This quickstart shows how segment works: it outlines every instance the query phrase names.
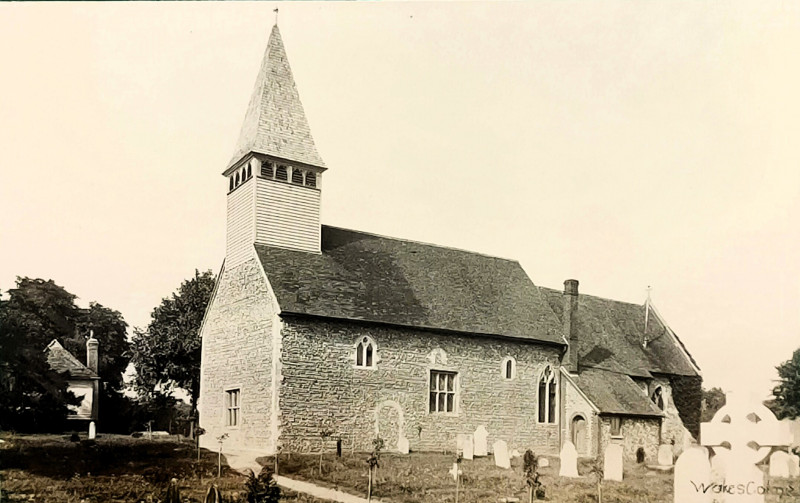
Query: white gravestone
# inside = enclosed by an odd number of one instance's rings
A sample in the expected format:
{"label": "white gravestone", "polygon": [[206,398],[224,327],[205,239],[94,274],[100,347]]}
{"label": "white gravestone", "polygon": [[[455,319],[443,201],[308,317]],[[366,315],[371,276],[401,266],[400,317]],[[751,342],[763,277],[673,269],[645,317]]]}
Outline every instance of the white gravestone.
{"label": "white gravestone", "polygon": [[487,443],[488,437],[488,433],[486,429],[482,424],[476,428],[474,435],[474,456],[487,456],[488,452],[488,447]]}
{"label": "white gravestone", "polygon": [[570,441],[566,441],[563,446],[560,453],[560,467],[559,476],[568,477],[578,477],[577,464],[577,452],[575,446]]}
{"label": "white gravestone", "polygon": [[789,477],[792,478],[800,477],[800,456],[792,454],[789,460]]}
{"label": "white gravestone", "polygon": [[[763,473],[756,465],[768,455],[773,447],[785,447],[790,440],[789,428],[777,420],[772,412],[756,399],[751,400],[743,394],[729,392],[726,396],[726,405],[717,412],[709,423],[701,423],[701,439],[703,445],[713,447],[715,454],[724,457],[725,472],[724,481],[727,486],[762,487],[764,483]],[[765,499],[764,492],[756,490],[722,494],[725,503],[763,503]]]}
{"label": "white gravestone", "polygon": [[451,469],[448,473],[452,476],[454,481],[456,481],[458,476],[462,475],[462,471],[459,468],[459,464],[454,462]]}
{"label": "white gravestone", "polygon": [[791,458],[787,452],[781,451],[774,451],[769,458],[769,473],[770,477],[780,477],[784,478],[789,477],[789,465]]}
{"label": "white gravestone", "polygon": [[94,421],[89,422],[89,427],[88,438],[91,439],[95,439],[96,435],[96,426]]}
{"label": "white gravestone", "polygon": [[621,445],[617,444],[609,444],[606,448],[604,455],[604,480],[610,480],[622,482],[623,478],[623,449]]}
{"label": "white gravestone", "polygon": [[464,440],[466,435],[464,434],[457,434],[456,439],[456,446],[457,452],[462,452],[464,443]]}
{"label": "white gravestone", "polygon": [[405,436],[401,436],[398,441],[398,450],[400,454],[409,454],[410,447],[409,445],[409,441]]}
{"label": "white gravestone", "polygon": [[659,466],[672,466],[673,462],[673,446],[668,444],[663,444],[659,446],[658,455],[657,461]]}
{"label": "white gravestone", "polygon": [[704,492],[701,487],[707,487],[710,483],[710,466],[707,449],[703,447],[691,447],[683,452],[676,461],[674,471],[674,503],[707,503],[711,502],[710,492]]}
{"label": "white gravestone", "polygon": [[503,468],[507,469],[511,467],[510,462],[510,458],[508,450],[507,444],[504,440],[499,440],[493,444],[493,451],[495,463],[497,467]]}
{"label": "white gravestone", "polygon": [[474,456],[474,444],[473,435],[469,434],[470,435],[465,435],[463,447],[463,458],[468,460],[472,460]]}
{"label": "white gravestone", "polygon": [[543,456],[538,458],[538,466],[544,468],[548,467],[550,466],[549,459]]}

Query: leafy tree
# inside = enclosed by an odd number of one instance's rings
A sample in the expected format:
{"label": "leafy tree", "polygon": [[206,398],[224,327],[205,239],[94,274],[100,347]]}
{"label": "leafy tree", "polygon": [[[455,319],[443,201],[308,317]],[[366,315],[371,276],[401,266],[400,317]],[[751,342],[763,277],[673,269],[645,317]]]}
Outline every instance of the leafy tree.
{"label": "leafy tree", "polygon": [[200,327],[215,284],[215,278],[211,271],[201,273],[196,270],[194,277],[183,282],[174,294],[164,300],[151,312],[151,321],[145,330],[135,329],[133,338],[132,359],[137,372],[136,385],[140,392],[147,397],[163,394],[170,395],[176,385],[190,393],[192,411],[196,410],[199,389],[201,346]]}
{"label": "leafy tree", "polygon": [[[115,399],[122,384],[122,373],[127,365],[126,325],[120,313],[94,303],[86,310],[75,305],[76,296],[50,280],[17,278],[16,287],[8,291],[8,300],[0,300],[0,353],[3,357],[0,363],[0,379],[3,389],[0,400],[0,425],[5,428],[33,430],[55,430],[63,427],[63,420],[68,412],[66,405],[80,403],[72,394],[66,391],[66,376],[54,373],[47,363],[44,349],[55,338],[80,360],[85,358],[85,338],[91,328],[100,344],[101,403]],[[111,423],[104,418],[104,429]]]}
{"label": "leafy tree", "polygon": [[714,387],[708,390],[702,389],[701,422],[709,422],[713,417],[715,413],[725,405],[726,401],[726,396],[722,389],[718,387]]}
{"label": "leafy tree", "polygon": [[784,362],[776,367],[779,377],[778,383],[772,391],[774,399],[770,401],[769,406],[779,419],[788,418],[792,419],[800,417],[800,348],[795,350],[791,359]]}

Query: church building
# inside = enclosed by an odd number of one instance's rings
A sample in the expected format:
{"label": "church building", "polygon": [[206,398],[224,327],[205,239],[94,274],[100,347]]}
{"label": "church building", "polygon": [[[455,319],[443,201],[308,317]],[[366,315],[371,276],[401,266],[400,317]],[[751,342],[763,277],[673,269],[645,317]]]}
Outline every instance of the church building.
{"label": "church building", "polygon": [[277,26],[273,26],[233,158],[223,172],[227,194],[227,253],[201,328],[202,356],[199,407],[202,445],[216,449],[216,437],[228,434],[224,448],[261,453],[318,451],[324,430],[348,450],[370,451],[374,437],[383,437],[387,450],[455,451],[458,436],[475,432],[481,425],[488,433],[488,444],[505,439],[510,449],[556,455],[567,440],[574,443],[580,456],[598,456],[610,442],[623,444],[626,458],[655,463],[659,443],[685,445],[699,430],[701,372],[691,356],[648,299],[642,306],[581,294],[575,279],[556,290],[536,286],[516,261],[451,248],[323,225],[319,214],[327,168],[315,146]]}

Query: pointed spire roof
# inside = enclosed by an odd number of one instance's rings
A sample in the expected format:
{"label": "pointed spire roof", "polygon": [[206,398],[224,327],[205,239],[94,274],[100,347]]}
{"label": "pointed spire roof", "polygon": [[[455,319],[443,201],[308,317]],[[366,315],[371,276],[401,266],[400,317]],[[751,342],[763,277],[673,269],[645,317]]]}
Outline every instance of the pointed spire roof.
{"label": "pointed spire roof", "polygon": [[324,163],[317,151],[295,84],[277,24],[272,29],[268,44],[247,110],[233,157],[228,165],[228,169],[250,152],[260,153],[325,168]]}

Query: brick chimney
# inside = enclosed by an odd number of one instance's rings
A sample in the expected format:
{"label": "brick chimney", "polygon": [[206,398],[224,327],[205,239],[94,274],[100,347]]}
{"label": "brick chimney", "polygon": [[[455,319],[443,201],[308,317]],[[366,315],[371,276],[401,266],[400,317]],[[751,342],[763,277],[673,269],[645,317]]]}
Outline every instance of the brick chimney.
{"label": "brick chimney", "polygon": [[98,353],[99,341],[93,337],[93,331],[90,331],[90,336],[86,343],[87,355],[87,367],[97,374],[99,370],[99,360]]}
{"label": "brick chimney", "polygon": [[578,369],[578,338],[577,329],[575,325],[575,319],[577,314],[578,304],[578,280],[573,279],[569,279],[564,282],[563,303],[563,317],[564,335],[569,345],[564,360],[567,371],[571,373],[577,373]]}

